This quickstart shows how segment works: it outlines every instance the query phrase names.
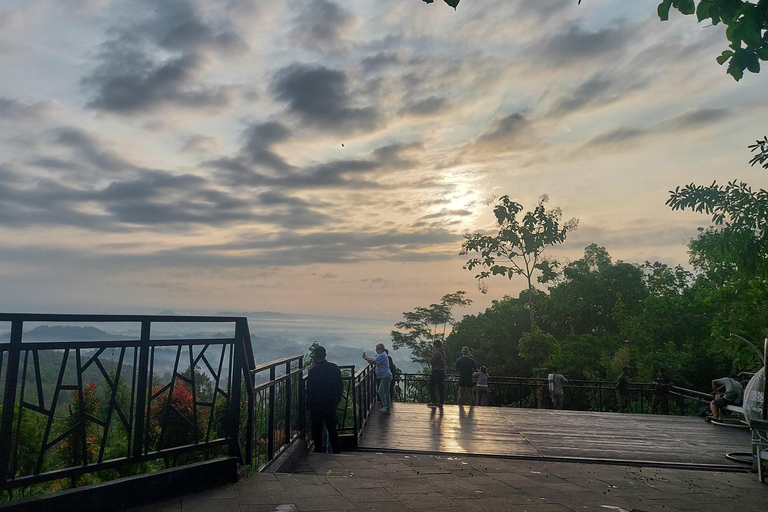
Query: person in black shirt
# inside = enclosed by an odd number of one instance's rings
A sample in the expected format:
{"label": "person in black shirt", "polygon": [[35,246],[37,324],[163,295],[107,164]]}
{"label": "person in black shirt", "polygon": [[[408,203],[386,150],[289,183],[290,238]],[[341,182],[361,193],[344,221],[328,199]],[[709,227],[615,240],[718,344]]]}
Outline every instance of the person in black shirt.
{"label": "person in black shirt", "polygon": [[465,346],[461,349],[462,356],[456,362],[455,367],[459,374],[458,384],[457,405],[463,405],[463,398],[465,393],[469,395],[470,399],[470,406],[474,405],[475,398],[474,396],[472,375],[476,368],[476,363],[474,359],[469,356],[469,348]]}
{"label": "person in black shirt", "polygon": [[309,369],[306,390],[306,404],[310,412],[312,436],[315,443],[314,452],[322,452],[323,426],[327,429],[329,439],[333,453],[340,453],[340,444],[337,429],[337,421],[336,412],[338,402],[342,399],[343,387],[343,382],[340,370],[337,365],[326,361],[326,349],[321,346],[316,346],[314,356],[314,365]]}

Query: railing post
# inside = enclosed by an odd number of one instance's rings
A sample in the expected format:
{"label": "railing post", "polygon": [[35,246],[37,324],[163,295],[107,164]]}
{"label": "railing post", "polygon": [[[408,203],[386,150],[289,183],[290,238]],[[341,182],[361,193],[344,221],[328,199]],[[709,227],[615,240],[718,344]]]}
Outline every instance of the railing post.
{"label": "railing post", "polygon": [[[275,450],[274,442],[275,438],[274,432],[275,408],[275,402],[276,396],[274,382],[269,388],[269,398],[268,421],[268,427],[267,460],[270,461],[273,459]],[[270,381],[274,381],[276,377],[275,366],[270,366]]]}
{"label": "railing post", "polygon": [[247,400],[247,413],[248,422],[246,426],[246,452],[244,457],[241,451],[239,435],[241,422],[240,413],[242,398],[242,383],[243,378],[248,386],[251,378],[249,368],[246,362],[246,343],[250,344],[250,339],[246,339],[248,331],[246,325],[244,326],[242,321],[237,321],[235,327],[235,342],[233,347],[234,355],[233,369],[231,370],[232,386],[230,413],[230,427],[229,431],[230,441],[229,455],[236,457],[243,463],[251,466],[252,440],[252,431],[253,427],[252,414],[252,404]]}
{"label": "railing post", "polygon": [[2,471],[4,482],[15,476],[10,474],[10,463],[12,454],[13,426],[17,388],[20,357],[22,337],[23,320],[16,320],[12,322],[10,343],[8,349],[8,356],[6,373],[5,392],[3,403],[2,420],[0,426],[0,471]]}
{"label": "railing post", "polygon": [[304,380],[303,367],[304,369],[303,359],[303,355],[299,357],[299,370],[300,370],[298,382],[298,405],[299,409],[298,414],[298,418],[299,424],[297,428],[297,435],[301,436],[302,441],[306,439],[305,431],[306,421],[305,396],[306,388]]}
{"label": "railing post", "polygon": [[133,457],[138,458],[142,456],[145,446],[146,416],[148,392],[148,383],[150,340],[150,321],[141,321],[141,343],[139,349],[139,362],[137,371],[136,408],[136,413],[133,436]]}
{"label": "railing post", "polygon": [[[291,441],[291,417],[293,396],[292,393],[292,383],[291,381],[292,377],[288,377],[286,380],[286,388],[285,392],[286,396],[285,422],[284,445]],[[291,372],[291,362],[287,361],[285,367],[286,375],[290,376]]]}
{"label": "railing post", "polygon": [[360,432],[358,431],[359,423],[357,413],[358,410],[357,401],[355,367],[353,364],[351,372],[350,388],[348,393],[351,393],[352,397],[353,414],[354,424],[355,440],[357,446],[357,439]]}

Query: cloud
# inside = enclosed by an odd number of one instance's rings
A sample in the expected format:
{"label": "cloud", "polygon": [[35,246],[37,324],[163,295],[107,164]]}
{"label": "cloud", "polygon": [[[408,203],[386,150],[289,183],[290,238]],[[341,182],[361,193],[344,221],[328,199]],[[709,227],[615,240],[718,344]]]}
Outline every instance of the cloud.
{"label": "cloud", "polygon": [[389,51],[385,52],[379,52],[371,56],[366,56],[362,61],[363,68],[365,72],[383,71],[385,69],[402,63],[401,59],[397,53]]}
{"label": "cloud", "polygon": [[48,117],[56,107],[55,101],[41,101],[30,103],[4,97],[0,97],[0,121],[13,122],[39,121]]}
{"label": "cloud", "polygon": [[664,123],[668,129],[673,131],[697,128],[704,126],[709,126],[713,123],[721,121],[733,115],[733,112],[723,108],[705,108],[701,109],[696,109],[675,117]]}
{"label": "cloud", "polygon": [[111,29],[112,38],[101,45],[100,64],[89,74],[82,79],[82,84],[94,93],[87,107],[119,114],[133,114],[150,112],[159,107],[168,106],[191,109],[217,110],[230,104],[235,88],[221,85],[207,85],[201,82],[213,54],[220,58],[244,52],[248,47],[243,38],[225,21],[199,17],[192,4],[183,0],[171,0],[158,3],[148,0],[135,0],[135,9],[147,9],[151,14],[137,17]]}
{"label": "cloud", "polygon": [[356,19],[351,13],[336,3],[323,0],[312,0],[307,8],[294,19],[295,27],[291,32],[291,37],[307,49],[314,50],[322,49],[326,50],[338,48],[344,37],[345,33],[355,25]]}
{"label": "cloud", "polygon": [[224,182],[231,186],[270,187],[281,189],[343,188],[348,189],[381,188],[380,184],[368,176],[378,172],[408,169],[416,164],[407,157],[408,152],[422,148],[421,142],[403,143],[395,143],[377,148],[366,158],[339,159],[298,167],[290,165],[280,156],[271,150],[271,145],[286,140],[290,137],[290,132],[284,125],[274,122],[254,124],[245,131],[245,143],[236,157],[224,157],[204,162],[204,166],[217,169]]}
{"label": "cloud", "polygon": [[533,145],[537,144],[537,138],[534,132],[533,125],[529,119],[522,113],[514,113],[503,117],[497,117],[492,120],[490,126],[474,142],[475,149],[479,151],[487,151],[506,152],[523,150]]}
{"label": "cloud", "polygon": [[609,76],[601,72],[595,74],[572,90],[561,95],[550,108],[547,114],[548,117],[561,117],[591,106],[604,106],[620,100],[633,92],[644,89],[650,81],[645,77],[635,77],[620,74],[621,78]]}
{"label": "cloud", "polygon": [[113,72],[113,63],[103,66],[92,75],[84,79],[84,84],[96,88],[96,95],[87,103],[88,107],[115,113],[128,114],[147,112],[164,105],[194,109],[216,109],[227,106],[231,102],[233,89],[222,86],[194,85],[204,67],[202,55],[190,54],[160,62],[144,60],[139,64],[129,62],[137,59],[133,56],[126,56],[124,70]]}
{"label": "cloud", "polygon": [[731,111],[721,108],[704,108],[689,111],[685,113],[660,122],[654,125],[645,127],[635,126],[628,126],[618,127],[604,132],[588,141],[585,146],[590,147],[612,145],[622,143],[628,143],[644,137],[659,134],[689,131],[712,126],[712,123],[721,121],[733,115]]}
{"label": "cloud", "polygon": [[312,126],[332,131],[350,131],[371,130],[379,124],[379,114],[375,107],[357,107],[349,91],[347,75],[342,71],[328,68],[295,64],[280,70],[273,83],[273,91],[279,99],[287,102],[289,111],[299,116],[302,121]]}
{"label": "cloud", "polygon": [[618,22],[613,26],[597,30],[585,30],[577,25],[570,26],[567,30],[559,32],[555,35],[538,43],[531,51],[532,56],[545,66],[566,66],[579,65],[586,61],[599,57],[604,58],[606,54],[621,51],[630,45],[637,31],[637,25],[629,26],[624,23]]}
{"label": "cloud", "polygon": [[427,116],[442,112],[447,107],[447,102],[444,97],[431,96],[425,99],[411,103],[402,108],[398,113],[402,115]]}
{"label": "cloud", "polygon": [[179,151],[186,153],[210,153],[218,150],[220,143],[219,138],[197,134],[184,138],[183,144]]}

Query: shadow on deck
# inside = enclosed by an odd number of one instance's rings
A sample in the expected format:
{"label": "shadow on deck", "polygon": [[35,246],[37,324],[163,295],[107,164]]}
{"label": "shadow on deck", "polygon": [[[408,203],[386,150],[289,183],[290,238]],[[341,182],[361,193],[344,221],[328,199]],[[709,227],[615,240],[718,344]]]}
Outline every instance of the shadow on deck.
{"label": "shadow on deck", "polygon": [[749,431],[711,425],[698,418],[671,416],[607,413],[446,405],[442,410],[430,408],[423,404],[394,403],[391,415],[375,412],[370,416],[359,441],[359,448],[364,450],[397,451],[415,453],[483,455],[527,459],[590,461],[595,462],[688,467],[703,466],[702,469],[746,469],[745,465],[732,462],[724,456],[727,452],[751,452]]}

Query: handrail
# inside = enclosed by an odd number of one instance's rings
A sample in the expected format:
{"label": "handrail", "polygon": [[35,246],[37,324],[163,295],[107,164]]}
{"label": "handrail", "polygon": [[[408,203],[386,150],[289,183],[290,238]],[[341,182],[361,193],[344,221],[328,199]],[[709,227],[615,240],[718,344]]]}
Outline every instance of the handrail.
{"label": "handrail", "polygon": [[[65,479],[77,486],[82,475],[106,469],[122,472],[138,464],[162,460],[165,466],[172,465],[177,457],[202,457],[224,447],[243,462],[251,461],[250,451],[243,452],[239,442],[240,406],[243,386],[250,405],[253,392],[250,370],[254,363],[246,317],[214,316],[46,314],[23,313],[0,313],[0,322],[11,322],[10,340],[0,342],[0,384],[3,388],[2,415],[0,419],[0,489],[7,489]],[[140,335],[134,339],[94,341],[25,341],[24,323],[52,322],[73,324],[134,323],[141,327]],[[174,338],[163,331],[153,338],[153,325],[205,323],[233,324],[234,335],[212,338]],[[167,354],[171,369],[165,378],[158,370]],[[42,373],[43,364],[56,369],[53,376]]]}

